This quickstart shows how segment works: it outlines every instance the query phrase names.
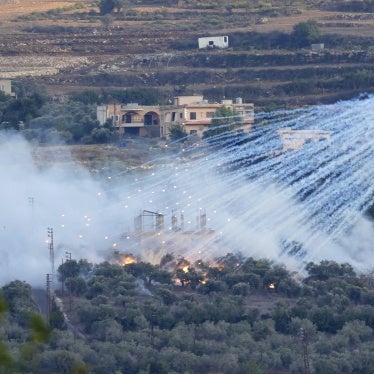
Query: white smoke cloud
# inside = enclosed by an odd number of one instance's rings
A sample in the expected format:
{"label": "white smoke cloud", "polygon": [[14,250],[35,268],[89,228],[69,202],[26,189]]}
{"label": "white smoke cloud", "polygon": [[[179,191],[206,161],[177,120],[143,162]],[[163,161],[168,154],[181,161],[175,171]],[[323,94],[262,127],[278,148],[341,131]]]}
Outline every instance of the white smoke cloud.
{"label": "white smoke cloud", "polygon": [[[99,251],[112,245],[111,241],[116,240],[114,233],[116,227],[111,228],[109,224],[102,225],[102,219],[101,212],[108,209],[112,202],[104,195],[97,195],[102,187],[91,178],[86,170],[71,171],[55,166],[42,170],[37,168],[32,157],[32,148],[23,138],[13,135],[2,135],[0,147],[0,171],[2,178],[0,190],[1,207],[0,214],[0,284],[15,279],[25,280],[34,284],[45,284],[45,274],[52,272],[50,260],[48,242],[48,227],[53,229],[56,269],[67,251],[72,253],[73,258],[78,259],[82,257],[92,260],[98,260],[104,258],[98,255]],[[113,210],[113,219],[118,218]]]}
{"label": "white smoke cloud", "polygon": [[[365,270],[374,267],[374,233],[373,222],[363,218],[363,212],[373,200],[373,158],[374,120],[372,112],[373,98],[363,101],[352,101],[287,113],[274,113],[271,126],[260,127],[252,141],[239,146],[221,147],[213,151],[202,142],[184,150],[179,154],[156,160],[134,172],[114,175],[106,181],[99,181],[72,162],[66,167],[57,164],[39,169],[34,163],[32,147],[19,136],[3,136],[0,140],[0,171],[2,178],[0,190],[0,284],[17,278],[36,284],[45,285],[45,274],[52,272],[49,256],[47,228],[54,229],[55,267],[59,265],[67,252],[71,252],[74,259],[85,258],[93,262],[105,260],[114,250],[133,253],[151,261],[157,261],[168,251],[195,261],[199,258],[210,260],[230,252],[241,252],[246,256],[263,257],[284,263],[294,269],[301,269],[303,262],[327,259],[351,263],[359,269]],[[273,156],[281,144],[276,129],[286,127],[304,128],[318,128],[331,132],[331,141],[307,144],[302,150]],[[134,231],[134,218],[144,210],[163,214],[165,220],[163,233],[155,227],[154,217],[143,217],[143,232],[154,232],[147,238]],[[177,227],[172,227],[172,216],[177,217]]]}
{"label": "white smoke cloud", "polygon": [[[374,249],[374,221],[362,216],[355,224],[349,234],[343,238],[342,245],[344,249],[341,251],[341,255],[345,255],[345,261],[350,263],[361,271],[366,272],[373,269],[374,265],[373,255]],[[337,253],[338,257],[339,253]]]}

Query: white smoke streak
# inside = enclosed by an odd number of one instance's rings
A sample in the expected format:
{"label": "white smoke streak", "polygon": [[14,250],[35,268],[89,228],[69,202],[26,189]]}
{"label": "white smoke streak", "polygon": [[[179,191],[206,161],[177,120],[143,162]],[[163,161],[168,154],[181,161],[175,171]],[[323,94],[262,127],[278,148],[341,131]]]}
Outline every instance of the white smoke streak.
{"label": "white smoke streak", "polygon": [[[105,189],[84,170],[70,171],[54,166],[41,172],[34,164],[31,147],[20,137],[3,137],[0,143],[1,200],[0,223],[0,284],[17,278],[36,284],[44,284],[45,274],[51,271],[47,241],[47,227],[54,228],[56,268],[68,250],[75,259],[86,258],[92,261],[102,261],[115,249],[125,252],[133,252],[155,261],[168,251],[183,255],[192,260],[200,258],[209,259],[231,252],[241,251],[246,256],[266,257],[300,269],[302,261],[318,261],[325,259],[350,262],[360,270],[374,267],[374,224],[362,216],[374,199],[374,97],[363,100],[354,100],[292,111],[284,111],[262,114],[258,117],[256,127],[248,136],[249,141],[237,144],[226,133],[211,140],[217,146],[213,149],[203,141],[186,148],[179,154],[153,161],[136,172],[113,175]],[[298,151],[281,153],[282,146],[277,130],[286,127],[297,129],[317,129],[331,132],[331,141],[311,142]],[[165,214],[165,230],[146,237],[134,232],[133,218],[144,209]],[[179,231],[172,230],[171,215],[177,216]],[[207,224],[202,229],[200,220],[203,212],[207,214]],[[156,231],[150,218],[143,230]],[[297,247],[302,249],[295,255],[287,252]],[[119,240],[125,231],[127,239]]]}

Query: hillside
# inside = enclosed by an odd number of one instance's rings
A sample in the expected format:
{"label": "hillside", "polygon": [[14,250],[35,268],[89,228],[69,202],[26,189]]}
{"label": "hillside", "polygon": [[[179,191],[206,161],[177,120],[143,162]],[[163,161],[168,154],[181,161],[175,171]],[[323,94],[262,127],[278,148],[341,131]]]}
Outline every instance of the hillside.
{"label": "hillside", "polygon": [[[260,107],[296,106],[334,101],[355,96],[362,92],[372,92],[374,87],[373,54],[373,15],[370,1],[366,7],[357,5],[354,1],[341,4],[335,1],[321,3],[297,2],[264,4],[260,2],[188,2],[184,1],[170,2],[143,1],[129,4],[119,12],[101,15],[94,1],[3,1],[0,17],[0,77],[18,80],[25,84],[39,85],[50,95],[58,97],[87,88],[108,93],[125,88],[145,89],[154,88],[159,92],[160,99],[165,101],[177,94],[203,94],[210,100],[239,97]],[[294,26],[309,19],[316,22],[320,35],[316,42],[324,43],[325,48],[319,51],[312,51],[309,44],[297,46],[299,41],[292,36]],[[212,35],[229,35],[229,49],[198,50],[197,37]]]}
{"label": "hillside", "polygon": [[302,280],[282,266],[272,264],[265,259],[241,258],[232,254],[216,259],[216,264],[205,263],[200,260],[193,264],[183,259],[173,259],[171,253],[164,257],[163,264],[153,265],[143,262],[133,262],[123,266],[106,262],[94,265],[84,260],[68,260],[58,268],[61,288],[57,291],[58,297],[47,296],[49,327],[38,314],[30,284],[17,280],[0,287],[0,326],[1,352],[0,368],[1,372],[56,373],[153,373],[280,374],[319,373],[323,374],[358,373],[371,373],[374,364],[373,349],[373,313],[374,293],[368,282],[372,282],[372,274],[358,277],[350,265],[326,261],[316,264],[312,262],[307,265],[308,276]]}

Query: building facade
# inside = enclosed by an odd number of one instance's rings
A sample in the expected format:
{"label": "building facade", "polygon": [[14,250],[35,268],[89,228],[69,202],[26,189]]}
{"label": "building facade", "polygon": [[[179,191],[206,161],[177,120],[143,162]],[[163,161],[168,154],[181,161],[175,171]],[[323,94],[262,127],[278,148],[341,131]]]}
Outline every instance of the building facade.
{"label": "building facade", "polygon": [[127,104],[115,104],[101,105],[97,107],[97,118],[102,126],[107,120],[112,120],[113,126],[117,129],[120,134],[124,134],[147,137],[162,137],[165,135],[161,132],[160,117],[160,106],[142,106],[137,103],[131,103]]}
{"label": "building facade", "polygon": [[161,121],[165,132],[168,133],[168,128],[175,124],[183,126],[184,129],[187,135],[196,135],[201,138],[204,132],[211,127],[211,123],[217,109],[223,106],[235,111],[241,118],[243,125],[241,128],[242,131],[247,133],[251,130],[251,126],[254,122],[254,105],[251,103],[244,105],[240,97],[235,100],[222,100],[221,103],[210,103],[201,96],[179,96],[174,98],[174,105],[164,107],[161,113]]}
{"label": "building facade", "polygon": [[254,105],[251,103],[245,105],[240,97],[234,100],[222,100],[221,103],[210,103],[199,95],[192,96],[178,96],[174,98],[174,103],[170,105],[160,106],[141,106],[135,103],[125,104],[117,104],[101,105],[97,107],[97,118],[102,125],[110,118],[113,124],[121,134],[135,135],[149,137],[168,137],[170,127],[174,125],[178,125],[182,126],[187,135],[196,135],[201,138],[204,132],[211,127],[211,123],[217,109],[223,106],[235,111],[241,118],[243,124],[241,128],[242,132],[249,132],[254,121]]}

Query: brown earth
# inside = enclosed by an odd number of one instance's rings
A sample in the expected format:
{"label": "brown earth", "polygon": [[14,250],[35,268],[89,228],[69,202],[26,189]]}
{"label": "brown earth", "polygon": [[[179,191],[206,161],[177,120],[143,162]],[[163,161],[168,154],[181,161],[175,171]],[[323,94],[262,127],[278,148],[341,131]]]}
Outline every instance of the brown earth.
{"label": "brown earth", "polygon": [[[370,48],[351,45],[332,50],[328,48],[318,53],[311,53],[309,49],[295,51],[263,50],[251,45],[231,48],[227,50],[205,52],[197,50],[197,37],[207,35],[236,35],[250,32],[267,33],[277,31],[290,33],[295,24],[311,19],[316,20],[323,35],[334,33],[342,37],[372,38],[374,29],[373,14],[363,13],[331,12],[303,7],[291,10],[286,17],[278,12],[263,17],[261,12],[236,9],[226,17],[211,9],[140,7],[131,9],[138,16],[112,17],[105,25],[91,1],[56,1],[0,0],[0,78],[12,78],[27,83],[42,85],[50,96],[63,96],[85,88],[108,91],[125,88],[156,88],[165,99],[177,94],[203,93],[211,99],[219,99],[223,96],[243,96],[245,100],[254,102],[257,106],[276,105],[299,105],[333,101],[342,98],[355,96],[363,90],[372,91],[374,87],[344,87],[337,90],[319,87],[329,80],[348,77],[361,69],[373,72],[373,52]],[[310,78],[316,86],[311,92],[289,92],[282,87]],[[187,40],[196,44],[196,48],[177,50],[171,47],[173,43]],[[237,67],[232,64],[238,56],[245,54],[255,62]],[[289,54],[290,63],[279,65],[274,60],[285,54]],[[269,69],[281,69],[284,73],[268,77]],[[293,72],[306,69],[301,78],[292,77]],[[213,64],[223,56],[227,59],[219,65]],[[294,58],[300,55],[307,57],[300,61]],[[326,77],[326,70],[334,70]],[[357,51],[366,55],[356,56]],[[329,60],[322,60],[328,53]]]}
{"label": "brown earth", "polygon": [[0,20],[3,22],[10,22],[10,20],[19,15],[28,14],[32,12],[44,12],[52,9],[65,7],[70,6],[76,2],[76,1],[42,0],[35,1],[25,0],[0,0],[1,11],[0,14]]}

